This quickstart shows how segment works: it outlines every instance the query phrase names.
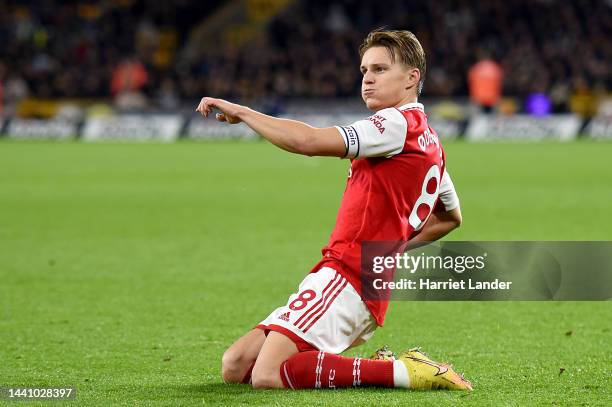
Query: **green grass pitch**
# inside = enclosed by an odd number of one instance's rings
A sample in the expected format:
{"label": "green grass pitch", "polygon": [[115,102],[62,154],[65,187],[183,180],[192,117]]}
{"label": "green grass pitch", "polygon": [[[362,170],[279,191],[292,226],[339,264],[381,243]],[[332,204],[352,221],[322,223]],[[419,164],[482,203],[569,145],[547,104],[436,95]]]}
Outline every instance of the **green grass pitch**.
{"label": "green grass pitch", "polygon": [[[0,145],[0,386],[77,386],[77,405],[190,405],[195,404],[292,405],[612,405],[612,304],[608,302],[392,302],[386,325],[369,343],[346,353],[365,356],[385,343],[397,351],[419,345],[434,358],[451,361],[474,383],[474,392],[414,392],[389,389],[357,389],[330,391],[254,391],[247,386],[223,384],[220,377],[220,360],[223,350],[285,300],[318,258],[332,228],[347,174],[347,161],[330,158],[310,158],[291,155],[262,142],[135,144],[38,143],[2,141]],[[610,166],[612,143],[579,143],[488,144],[446,143],[449,167],[462,201],[464,225],[448,238],[456,240],[610,240],[612,236],[612,173]]]}

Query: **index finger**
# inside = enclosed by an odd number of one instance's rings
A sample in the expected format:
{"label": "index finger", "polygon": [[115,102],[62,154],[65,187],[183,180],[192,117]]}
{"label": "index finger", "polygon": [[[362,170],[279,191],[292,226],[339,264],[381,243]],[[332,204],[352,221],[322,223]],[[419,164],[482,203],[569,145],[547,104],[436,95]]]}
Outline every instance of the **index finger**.
{"label": "index finger", "polygon": [[208,117],[208,116],[212,110],[212,107],[214,103],[214,99],[207,97],[203,97],[199,105],[197,110],[199,110],[204,117]]}
{"label": "index finger", "polygon": [[196,111],[198,111],[202,112],[203,110],[206,97],[203,97],[200,101],[196,109]]}

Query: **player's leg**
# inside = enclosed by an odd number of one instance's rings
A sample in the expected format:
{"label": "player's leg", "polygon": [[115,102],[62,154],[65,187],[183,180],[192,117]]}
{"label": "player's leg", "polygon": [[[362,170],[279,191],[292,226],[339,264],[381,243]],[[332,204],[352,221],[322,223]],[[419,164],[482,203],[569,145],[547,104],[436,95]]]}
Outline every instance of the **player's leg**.
{"label": "player's leg", "polygon": [[286,336],[278,332],[271,331],[268,335],[262,347],[252,372],[252,387],[258,389],[269,388],[281,388],[285,387],[281,378],[280,369],[283,362],[299,352],[295,342]]}
{"label": "player's leg", "polygon": [[279,309],[263,323],[270,332],[261,350],[252,373],[252,383],[254,388],[304,388],[341,387],[365,385],[384,386],[393,386],[393,361],[373,361],[344,357],[336,355],[354,345],[361,344],[371,337],[377,324],[358,294],[342,275],[329,268],[323,268],[317,272],[308,276],[300,286],[299,292],[291,296],[287,307]]}
{"label": "player's leg", "polygon": [[289,388],[296,389],[353,387],[364,386],[397,387],[420,389],[445,388],[471,388],[465,380],[454,372],[450,366],[432,361],[423,354],[415,351],[402,354],[398,360],[374,360],[339,356],[338,354],[355,344],[363,343],[371,337],[377,324],[359,295],[347,281],[333,269],[324,268],[308,276],[300,286],[299,292],[290,297],[288,306],[279,308],[263,323],[270,332],[261,350],[252,373],[252,383],[254,388]]}
{"label": "player's leg", "polygon": [[345,357],[320,351],[311,351],[299,352],[295,343],[282,333],[271,331],[261,350],[252,372],[252,386],[256,389],[289,388],[294,389],[335,388],[361,386],[371,386],[394,387],[394,362],[389,360],[373,360]]}
{"label": "player's leg", "polygon": [[225,382],[232,383],[248,383],[251,370],[266,339],[264,332],[260,329],[253,329],[240,338],[225,351],[222,358],[222,377]]}
{"label": "player's leg", "polygon": [[[252,372],[252,384],[254,388],[261,389],[280,388],[303,389],[353,387],[362,386],[397,387],[409,387],[406,369],[402,363],[394,361],[389,358],[376,360],[340,356],[334,353],[315,350],[304,350],[303,344],[292,334],[285,331],[287,335],[271,330],[260,352]],[[355,328],[362,330],[356,335],[337,335],[336,339],[342,350],[365,341],[371,337],[376,324],[372,321]],[[312,333],[319,336],[320,341],[314,340],[320,347],[336,351],[340,348],[326,346],[325,337],[331,337],[321,331],[331,329],[329,324],[333,318],[342,319],[337,307],[332,306],[330,314],[320,319],[321,324],[314,324]],[[342,321],[336,324],[342,326]],[[396,364],[400,363],[399,370]]]}
{"label": "player's leg", "polygon": [[407,387],[407,383],[394,377],[395,368],[393,360],[373,360],[356,357],[346,357],[322,351],[309,351],[296,354],[280,365],[280,373],[285,387],[293,389],[329,389],[366,386],[387,387]]}
{"label": "player's leg", "polygon": [[307,389],[338,388],[372,386],[379,387],[394,387],[419,390],[446,389],[453,390],[472,390],[471,383],[455,372],[450,365],[433,361],[417,349],[413,349],[400,355],[398,359],[387,358],[382,360],[377,360],[347,357],[319,351],[302,352],[293,356],[281,365],[280,372],[285,387],[296,389]]}
{"label": "player's leg", "polygon": [[[331,282],[320,278],[313,274],[308,274],[300,286],[300,293],[303,289],[313,292],[301,298],[298,294],[291,295],[287,304],[276,309],[254,329],[234,343],[224,354],[222,365],[222,374],[224,381],[236,383],[249,383],[252,378],[252,372],[260,351],[271,331],[275,330],[283,332],[283,334],[276,333],[269,338],[267,348],[271,349],[261,361],[258,368],[259,377],[255,387],[270,381],[270,376],[278,375],[278,365],[297,351],[317,349],[293,332],[296,315],[300,315],[298,308],[305,311],[314,291],[307,289],[312,286],[330,284]],[[284,355],[277,362],[275,354]],[[332,271],[326,274],[331,275]]]}

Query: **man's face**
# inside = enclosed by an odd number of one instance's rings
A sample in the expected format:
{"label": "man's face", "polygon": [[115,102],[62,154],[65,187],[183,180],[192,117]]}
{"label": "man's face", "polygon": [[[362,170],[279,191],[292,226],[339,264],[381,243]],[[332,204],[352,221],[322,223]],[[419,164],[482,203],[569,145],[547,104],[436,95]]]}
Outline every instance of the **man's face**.
{"label": "man's face", "polygon": [[398,61],[393,62],[390,53],[385,47],[375,46],[367,50],[363,55],[360,68],[363,75],[361,93],[364,101],[370,110],[375,111],[391,107],[398,107],[402,105],[416,100],[414,77],[414,71],[405,66]]}

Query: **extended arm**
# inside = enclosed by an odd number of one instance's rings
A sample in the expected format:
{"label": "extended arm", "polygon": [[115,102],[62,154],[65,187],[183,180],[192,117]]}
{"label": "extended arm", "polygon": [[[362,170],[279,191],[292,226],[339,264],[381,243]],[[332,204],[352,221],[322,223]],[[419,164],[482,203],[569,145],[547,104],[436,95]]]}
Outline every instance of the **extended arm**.
{"label": "extended arm", "polygon": [[336,128],[316,128],[299,121],[272,117],[243,106],[228,102],[224,100],[205,97],[201,101],[196,110],[206,117],[211,113],[213,108],[218,109],[221,113],[216,114],[216,120],[233,124],[243,122],[256,132],[273,144],[284,150],[294,153],[312,156],[331,156],[344,157],[347,152],[347,147],[342,137]]}

